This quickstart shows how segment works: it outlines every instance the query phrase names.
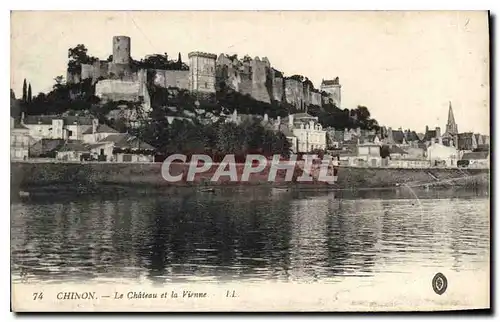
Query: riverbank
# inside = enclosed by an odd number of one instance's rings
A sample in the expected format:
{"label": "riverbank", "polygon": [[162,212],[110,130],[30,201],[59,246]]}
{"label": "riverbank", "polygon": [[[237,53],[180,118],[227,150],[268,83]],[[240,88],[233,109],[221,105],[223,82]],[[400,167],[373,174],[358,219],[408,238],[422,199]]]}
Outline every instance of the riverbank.
{"label": "riverbank", "polygon": [[[45,191],[70,190],[85,193],[100,193],[98,191],[128,188],[133,189],[150,189],[174,187],[225,186],[231,185],[242,186],[254,185],[275,186],[295,186],[300,185],[312,187],[323,187],[333,189],[371,189],[406,185],[414,187],[421,186],[441,186],[445,187],[458,186],[462,187],[489,186],[489,169],[458,169],[446,168],[418,169],[370,168],[339,167],[337,173],[337,181],[333,186],[325,183],[301,183],[285,182],[285,171],[278,171],[275,182],[268,182],[269,167],[258,173],[254,173],[250,175],[248,182],[231,182],[226,176],[215,182],[210,181],[217,167],[216,165],[204,173],[197,174],[192,182],[184,180],[177,182],[167,182],[162,176],[161,171],[162,163],[57,163],[11,162],[11,186],[13,191],[18,191],[47,190]],[[184,163],[172,164],[170,169],[172,175],[187,174],[187,167]],[[238,165],[238,173],[243,172],[243,165]]]}

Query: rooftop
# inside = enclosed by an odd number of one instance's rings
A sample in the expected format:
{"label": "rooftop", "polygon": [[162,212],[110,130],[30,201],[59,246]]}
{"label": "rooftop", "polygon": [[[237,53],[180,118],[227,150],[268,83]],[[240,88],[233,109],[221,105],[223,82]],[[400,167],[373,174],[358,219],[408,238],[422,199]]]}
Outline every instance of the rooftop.
{"label": "rooftop", "polygon": [[65,126],[66,125],[78,124],[81,125],[92,125],[93,117],[89,116],[71,116],[49,115],[45,116],[31,115],[26,115],[23,120],[24,124],[28,124],[32,125],[37,124],[42,124],[47,125],[52,124],[52,120],[63,120]]}
{"label": "rooftop", "polygon": [[481,160],[488,159],[489,155],[489,152],[482,151],[480,152],[472,152],[466,153],[462,156],[462,160]]}
{"label": "rooftop", "polygon": [[[96,130],[96,133],[118,133],[118,131],[112,128],[105,124],[99,124]],[[92,128],[88,128],[87,130],[82,133],[85,134],[91,134],[93,133],[93,129]]]}
{"label": "rooftop", "polygon": [[131,135],[127,133],[119,133],[113,134],[107,136],[98,142],[113,142],[116,148],[121,148],[126,149],[128,148],[133,149],[150,150],[154,150],[155,148],[147,143],[142,141],[136,137]]}
{"label": "rooftop", "polygon": [[391,146],[389,150],[390,152],[390,154],[408,154],[408,152],[407,152],[401,148],[395,145]]}

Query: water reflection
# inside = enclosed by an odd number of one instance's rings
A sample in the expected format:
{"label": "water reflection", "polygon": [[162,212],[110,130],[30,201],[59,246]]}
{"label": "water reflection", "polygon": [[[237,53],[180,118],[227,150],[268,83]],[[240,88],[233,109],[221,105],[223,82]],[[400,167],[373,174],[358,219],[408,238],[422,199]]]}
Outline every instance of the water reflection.
{"label": "water reflection", "polygon": [[408,191],[371,193],[366,195],[331,192],[293,192],[274,194],[264,190],[242,190],[216,194],[191,193],[161,195],[152,197],[47,199],[12,204],[11,209],[13,279],[18,281],[21,270],[32,280],[56,281],[101,278],[146,278],[157,283],[197,280],[216,281],[236,279],[298,281],[303,282],[334,281],[351,276],[371,276],[385,272],[410,273],[424,267],[450,267],[457,271],[474,269],[489,262],[489,201],[486,196],[472,193],[464,194],[457,198],[457,194],[417,192],[418,201]]}

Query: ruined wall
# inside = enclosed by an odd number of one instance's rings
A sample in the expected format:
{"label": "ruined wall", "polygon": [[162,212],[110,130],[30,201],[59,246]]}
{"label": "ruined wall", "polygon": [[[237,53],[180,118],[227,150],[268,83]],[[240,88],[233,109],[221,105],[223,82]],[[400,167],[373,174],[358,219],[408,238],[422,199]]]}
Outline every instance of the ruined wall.
{"label": "ruined wall", "polygon": [[239,88],[239,92],[244,95],[252,95],[253,86],[253,82],[251,78],[251,74],[247,74],[241,73],[239,75],[239,85],[238,83]]}
{"label": "ruined wall", "polygon": [[93,64],[93,83],[96,83],[100,77],[107,78],[108,76],[109,67],[109,63],[106,61],[98,61]]}
{"label": "ruined wall", "polygon": [[107,61],[98,61],[91,64],[82,64],[81,67],[81,80],[92,78],[92,83],[96,83],[100,77],[107,78],[108,78],[109,65]]}
{"label": "ruined wall", "polygon": [[304,105],[304,95],[303,86],[302,82],[292,79],[286,79],[285,82],[285,95],[287,103],[291,104],[297,108],[302,109]]}
{"label": "ruined wall", "polygon": [[125,64],[109,63],[108,66],[108,76],[110,79],[121,80],[132,80],[134,76],[134,73],[132,73],[131,67],[129,64]]}
{"label": "ruined wall", "polygon": [[270,98],[268,90],[266,86],[266,82],[267,78],[266,71],[267,64],[265,61],[261,61],[257,56],[255,59],[251,61],[252,79],[252,94],[251,94],[253,98],[259,101],[270,103]]}
{"label": "ruined wall", "polygon": [[138,101],[142,90],[144,89],[141,86],[141,82],[137,81],[132,81],[112,80],[102,80],[96,83],[95,94],[100,98],[105,101],[118,101],[122,100],[127,101]]}
{"label": "ruined wall", "polygon": [[180,89],[189,89],[189,71],[179,70],[167,70],[164,74],[166,87],[176,87]]}
{"label": "ruined wall", "polygon": [[321,86],[321,90],[326,91],[324,92],[328,93],[328,97],[323,100],[325,103],[329,101],[330,101],[338,107],[342,106],[341,105],[341,85],[337,84],[333,85],[326,85],[328,86],[323,85]]}
{"label": "ruined wall", "polygon": [[309,84],[304,85],[303,83],[303,90],[304,104],[307,106],[311,105],[312,103],[311,93]]}
{"label": "ruined wall", "polygon": [[80,82],[80,74],[78,73],[72,73],[68,71],[67,70],[66,80],[68,84],[76,84]]}
{"label": "ruined wall", "polygon": [[88,78],[93,78],[94,72],[94,66],[90,64],[82,64],[81,67],[81,80],[90,79]]}
{"label": "ruined wall", "polygon": [[279,77],[274,77],[272,86],[273,98],[275,100],[280,102],[283,100],[284,90],[284,85],[283,78]]}
{"label": "ruined wall", "polygon": [[318,106],[322,106],[322,100],[321,93],[313,91],[311,93],[311,104],[314,105]]}

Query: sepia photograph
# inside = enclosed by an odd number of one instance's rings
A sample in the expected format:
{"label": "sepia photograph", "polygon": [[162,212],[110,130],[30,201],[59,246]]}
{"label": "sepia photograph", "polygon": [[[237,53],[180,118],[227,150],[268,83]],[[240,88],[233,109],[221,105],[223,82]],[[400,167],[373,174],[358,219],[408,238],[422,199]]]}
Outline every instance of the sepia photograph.
{"label": "sepia photograph", "polygon": [[490,113],[490,13],[486,11],[10,11],[10,257],[11,311],[21,312],[425,312],[490,309],[490,172],[491,148]]}

